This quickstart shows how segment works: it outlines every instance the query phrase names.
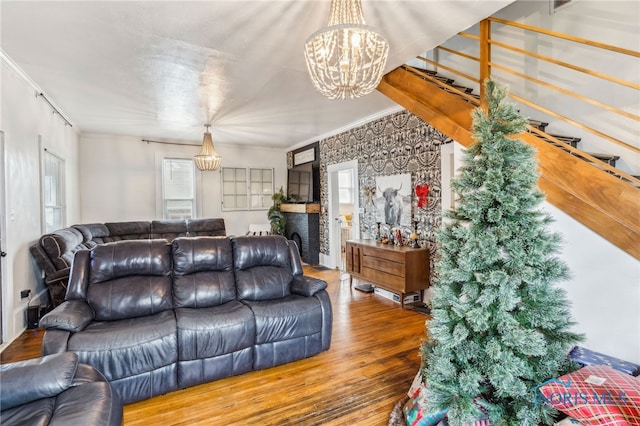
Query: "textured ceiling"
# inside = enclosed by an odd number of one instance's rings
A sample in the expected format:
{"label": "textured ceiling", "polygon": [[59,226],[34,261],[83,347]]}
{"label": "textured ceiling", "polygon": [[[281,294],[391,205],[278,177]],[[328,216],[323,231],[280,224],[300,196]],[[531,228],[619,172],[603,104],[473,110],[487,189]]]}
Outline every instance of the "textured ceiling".
{"label": "textured ceiling", "polygon": [[[377,91],[357,100],[329,101],[315,91],[309,79],[303,55],[303,44],[310,34],[327,25],[329,1],[90,1],[2,1],[0,5],[1,49],[35,81],[81,132],[115,134],[170,141],[201,142],[204,122],[211,122],[214,143],[265,145],[284,148],[312,140],[395,107],[393,102]],[[467,1],[445,0],[383,1],[363,0],[363,10],[367,23],[379,29],[390,41],[389,71],[514,1]]]}

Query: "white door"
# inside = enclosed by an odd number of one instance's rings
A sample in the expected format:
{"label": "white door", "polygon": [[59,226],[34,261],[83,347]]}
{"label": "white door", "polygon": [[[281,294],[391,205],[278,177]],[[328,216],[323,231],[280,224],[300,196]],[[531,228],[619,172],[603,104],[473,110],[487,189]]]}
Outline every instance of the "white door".
{"label": "white door", "polygon": [[358,167],[357,160],[352,160],[347,162],[330,165],[327,167],[328,179],[328,213],[329,221],[328,225],[329,237],[329,246],[328,267],[333,268],[339,268],[344,267],[342,260],[341,245],[341,237],[343,225],[347,226],[340,221],[340,198],[339,193],[340,172],[347,171],[351,171],[351,188],[353,196],[353,209],[351,223],[351,239],[358,239],[360,234],[359,229],[359,200]]}

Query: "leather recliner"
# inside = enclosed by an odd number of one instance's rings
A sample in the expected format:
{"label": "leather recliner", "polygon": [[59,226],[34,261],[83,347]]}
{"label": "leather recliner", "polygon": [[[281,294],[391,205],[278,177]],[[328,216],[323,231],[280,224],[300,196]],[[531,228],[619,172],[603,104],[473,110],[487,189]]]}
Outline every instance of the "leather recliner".
{"label": "leather recliner", "polygon": [[122,402],[101,373],[88,365],[79,363],[77,354],[67,352],[30,360],[0,365],[0,422],[3,426],[24,425],[106,426],[117,426],[123,424],[123,413]]}
{"label": "leather recliner", "polygon": [[38,273],[44,276],[44,282],[48,288],[52,306],[54,308],[64,301],[71,264],[77,250],[90,249],[100,244],[124,240],[149,239],[166,239],[170,241],[180,236],[226,236],[224,218],[201,218],[199,219],[139,221],[83,224],[77,224],[41,236],[38,241],[30,246],[30,251],[39,269]]}
{"label": "leather recliner", "polygon": [[148,398],[156,395],[256,369],[261,369],[312,356],[329,348],[331,338],[332,312],[325,281],[304,276],[297,248],[294,243],[280,236],[245,236],[241,237],[179,237],[170,243],[165,240],[138,240],[114,242],[77,252],[74,260],[65,302],[44,317],[39,324],[47,330],[43,340],[43,354],[71,351],[77,353],[81,361],[101,371],[126,403]]}

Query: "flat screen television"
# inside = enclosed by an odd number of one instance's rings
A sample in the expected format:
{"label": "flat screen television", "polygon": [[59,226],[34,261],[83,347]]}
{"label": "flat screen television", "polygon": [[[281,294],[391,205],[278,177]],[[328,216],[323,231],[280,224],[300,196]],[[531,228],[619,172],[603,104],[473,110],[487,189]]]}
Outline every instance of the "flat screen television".
{"label": "flat screen television", "polygon": [[312,175],[313,171],[311,162],[303,165],[296,166],[288,170],[287,200],[291,202],[307,203],[313,201],[313,179]]}

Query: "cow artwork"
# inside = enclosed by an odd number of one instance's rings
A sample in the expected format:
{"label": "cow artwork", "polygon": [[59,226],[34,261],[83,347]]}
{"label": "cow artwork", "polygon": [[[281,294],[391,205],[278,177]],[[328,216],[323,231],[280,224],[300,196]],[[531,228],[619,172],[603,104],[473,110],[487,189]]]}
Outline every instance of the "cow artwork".
{"label": "cow artwork", "polygon": [[385,223],[391,226],[399,226],[401,223],[401,219],[403,207],[402,200],[402,196],[398,194],[402,187],[402,183],[398,189],[389,187],[383,190],[378,188],[382,194],[384,201],[384,211]]}
{"label": "cow artwork", "polygon": [[402,175],[382,176],[376,177],[376,186],[377,190],[376,197],[376,203],[378,211],[377,220],[391,227],[408,226],[411,224],[411,181],[410,174],[400,174]]}

